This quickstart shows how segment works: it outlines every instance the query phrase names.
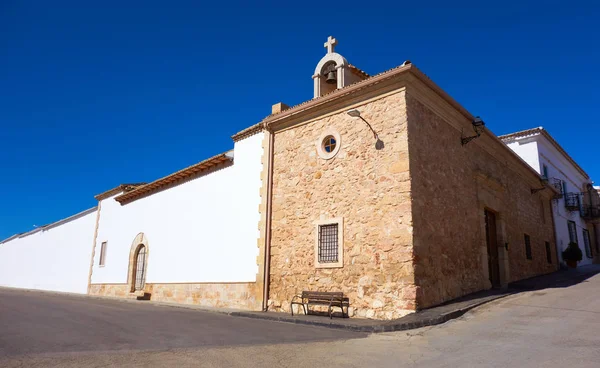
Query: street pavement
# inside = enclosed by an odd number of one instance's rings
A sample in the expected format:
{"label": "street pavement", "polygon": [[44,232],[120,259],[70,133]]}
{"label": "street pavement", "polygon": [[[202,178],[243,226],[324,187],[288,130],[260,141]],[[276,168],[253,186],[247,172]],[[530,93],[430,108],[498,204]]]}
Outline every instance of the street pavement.
{"label": "street pavement", "polygon": [[443,367],[600,367],[600,274],[573,285],[522,292],[477,308],[460,318],[441,325],[410,331],[369,335],[340,330],[229,316],[215,313],[156,305],[0,289],[0,367],[111,367]]}

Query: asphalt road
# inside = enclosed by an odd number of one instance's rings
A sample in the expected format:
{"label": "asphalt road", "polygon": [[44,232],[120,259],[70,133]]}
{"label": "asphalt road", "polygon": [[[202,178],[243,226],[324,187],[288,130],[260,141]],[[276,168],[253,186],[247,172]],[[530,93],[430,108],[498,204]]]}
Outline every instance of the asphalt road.
{"label": "asphalt road", "polygon": [[275,344],[322,341],[365,337],[368,335],[336,330],[306,326],[296,326],[283,323],[236,317],[210,312],[165,306],[141,302],[129,302],[4,289],[0,289],[0,357],[61,352],[82,352],[128,350],[164,350],[182,348]]}
{"label": "asphalt road", "polygon": [[441,325],[412,331],[372,335],[368,336],[329,329],[242,318],[184,309],[153,305],[0,290],[0,367],[236,367],[492,367],[547,368],[562,367],[577,368],[600,367],[600,274],[575,285],[521,293],[480,307],[460,318]]}

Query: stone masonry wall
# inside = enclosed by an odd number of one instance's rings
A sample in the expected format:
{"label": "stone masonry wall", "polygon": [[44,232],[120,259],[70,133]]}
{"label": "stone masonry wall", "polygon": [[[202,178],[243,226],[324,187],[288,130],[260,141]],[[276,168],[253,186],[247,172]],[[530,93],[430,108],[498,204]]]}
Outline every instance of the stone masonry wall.
{"label": "stone masonry wall", "polygon": [[[350,117],[343,111],[300,126],[276,133],[274,147],[273,205],[272,223],[271,264],[269,309],[288,312],[290,299],[304,290],[321,291],[343,291],[350,299],[352,316],[385,319],[397,318],[415,310],[415,292],[412,262],[412,227],[406,113],[404,91],[358,106],[362,116],[371,124],[386,146],[377,151],[372,131],[359,119]],[[343,217],[344,223],[344,264],[342,268],[328,269],[315,269],[316,220]],[[326,161],[317,154],[316,143],[325,130],[333,128],[341,135],[341,147],[336,157]]]}
{"label": "stone masonry wall", "polygon": [[[255,309],[257,304],[256,295],[261,295],[256,290],[257,286],[256,283],[228,283],[174,284],[155,284],[147,283],[144,288],[144,292],[150,294],[150,300],[157,301],[199,305],[207,307],[243,309]],[[127,284],[91,284],[89,295],[106,296],[124,298],[135,298],[135,296],[131,293]]]}
{"label": "stone masonry wall", "polygon": [[[447,122],[454,118],[450,116],[441,117],[412,96],[410,88],[407,95],[409,150],[412,188],[415,265],[415,277],[418,288],[417,308],[426,308],[473,292],[491,287],[488,274],[485,221],[484,211],[487,207],[497,213],[498,242],[500,261],[500,271],[503,284],[513,281],[551,272],[557,267],[549,198],[540,193],[532,195],[531,188],[541,186],[532,173],[529,180],[517,167],[520,163],[506,152],[492,138],[485,135],[463,147],[461,143],[461,131]],[[524,234],[530,235],[533,260],[528,260],[525,253]],[[545,241],[551,242],[552,264],[547,263]],[[492,146],[502,154],[493,155],[482,148],[480,144]],[[473,135],[470,127],[464,122],[466,135]],[[505,250],[504,244],[509,243],[509,251]]]}

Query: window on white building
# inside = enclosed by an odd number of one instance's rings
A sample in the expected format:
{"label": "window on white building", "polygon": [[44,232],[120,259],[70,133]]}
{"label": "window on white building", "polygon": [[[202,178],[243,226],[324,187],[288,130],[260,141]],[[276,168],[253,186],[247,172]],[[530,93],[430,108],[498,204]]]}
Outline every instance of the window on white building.
{"label": "window on white building", "polygon": [[545,164],[543,164],[542,170],[542,174],[545,179],[548,179],[549,177],[548,170],[548,166]]}
{"label": "window on white building", "polygon": [[105,261],[106,255],[107,242],[102,242],[100,251],[99,262],[99,266],[103,266],[105,265]]}
{"label": "window on white building", "polygon": [[575,222],[573,221],[568,221],[568,226],[569,236],[570,242],[578,243],[577,231],[577,227]]}

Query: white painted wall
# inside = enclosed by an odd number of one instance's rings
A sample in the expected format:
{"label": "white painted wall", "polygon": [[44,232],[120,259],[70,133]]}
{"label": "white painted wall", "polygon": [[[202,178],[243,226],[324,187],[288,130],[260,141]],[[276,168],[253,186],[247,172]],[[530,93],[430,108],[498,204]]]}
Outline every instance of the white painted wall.
{"label": "white painted wall", "polygon": [[[255,282],[258,269],[256,262],[258,254],[257,241],[259,234],[258,230],[262,163],[262,132],[235,143],[233,165],[121,206],[113,197],[101,201],[101,211],[92,278],[92,283],[127,283],[129,257],[132,243],[138,233],[142,232],[147,236],[149,252],[146,283]],[[105,265],[99,267],[100,244],[107,241]]]}
{"label": "white painted wall", "polygon": [[37,230],[12,238],[0,244],[0,286],[80,293],[87,293],[87,287],[90,262],[97,211],[93,208],[66,219]]}
{"label": "white painted wall", "polygon": [[[521,138],[507,144],[511,149],[530,165],[533,169],[542,174],[542,168],[544,164],[548,167],[548,177],[560,179],[567,182],[567,190],[570,192],[582,192],[587,184],[591,181],[580,173],[572,163],[560,152],[556,148],[553,144],[540,134],[537,134],[532,136]],[[579,211],[567,211],[565,207],[565,201],[564,198],[552,202],[553,212],[557,242],[558,257],[562,263],[562,251],[568,246],[569,241],[568,221],[574,221],[577,226],[577,233],[578,243],[583,253],[583,259],[578,265],[583,265],[592,264],[593,258],[587,258],[583,238],[583,229],[587,229],[587,224],[581,216]],[[589,245],[593,248],[593,243]]]}

